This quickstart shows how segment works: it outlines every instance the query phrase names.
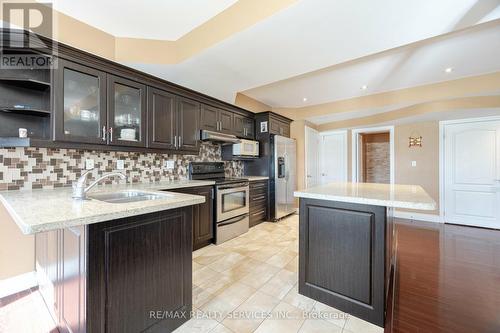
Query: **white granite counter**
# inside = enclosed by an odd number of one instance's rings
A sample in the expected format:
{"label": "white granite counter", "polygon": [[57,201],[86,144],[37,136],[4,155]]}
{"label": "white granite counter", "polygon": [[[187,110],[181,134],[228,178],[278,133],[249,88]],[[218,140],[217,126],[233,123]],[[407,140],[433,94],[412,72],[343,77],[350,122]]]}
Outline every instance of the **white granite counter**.
{"label": "white granite counter", "polygon": [[159,192],[157,191],[189,187],[213,185],[214,181],[196,181],[187,180],[181,181],[127,184],[119,185],[106,185],[98,186],[90,190],[88,195],[99,193],[126,190],[139,190],[154,193],[169,194],[166,198],[161,199],[126,203],[109,203],[93,199],[85,200],[76,200],[72,198],[72,188],[47,189],[24,191],[10,191],[0,192],[0,200],[24,234],[30,234],[73,226],[89,224],[165,210],[203,203],[206,199],[201,196],[169,192]]}
{"label": "white granite counter", "polygon": [[324,200],[384,206],[396,208],[414,209],[421,210],[433,210],[437,207],[435,201],[424,191],[422,187],[415,185],[398,185],[367,183],[333,183],[325,185],[310,188],[300,191],[294,192],[294,197]]}

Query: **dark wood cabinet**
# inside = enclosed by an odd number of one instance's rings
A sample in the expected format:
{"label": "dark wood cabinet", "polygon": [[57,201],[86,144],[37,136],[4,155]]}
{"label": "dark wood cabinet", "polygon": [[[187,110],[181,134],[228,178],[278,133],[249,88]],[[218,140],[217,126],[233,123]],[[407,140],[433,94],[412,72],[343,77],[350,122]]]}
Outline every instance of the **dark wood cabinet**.
{"label": "dark wood cabinet", "polygon": [[269,197],[268,190],[269,192],[268,180],[261,180],[257,181],[251,181],[249,187],[250,191],[249,195],[250,221],[250,227],[260,224],[268,219],[268,213]]}
{"label": "dark wood cabinet", "polygon": [[178,97],[177,100],[177,149],[185,151],[198,151],[200,142],[200,128],[199,124],[200,114],[200,103],[186,98]]}
{"label": "dark wood cabinet", "polygon": [[148,88],[148,147],[173,150],[176,149],[175,134],[176,136],[176,106],[175,95],[174,95],[162,90],[153,88]]}
{"label": "dark wood cabinet", "polygon": [[238,114],[234,114],[234,123],[233,134],[241,138],[249,139],[253,139],[254,137],[254,119]]}
{"label": "dark wood cabinet", "polygon": [[193,251],[199,249],[212,243],[214,238],[214,186],[205,186],[201,187],[194,187],[184,188],[173,190],[176,192],[205,196],[205,201],[204,203],[193,206]]}
{"label": "dark wood cabinet", "polygon": [[54,125],[55,139],[61,141],[96,144],[108,144],[107,137],[108,132],[107,119],[106,90],[106,73],[92,68],[68,61],[59,59],[57,69],[55,70],[54,99]]}
{"label": "dark wood cabinet", "polygon": [[[179,153],[193,153],[199,150],[199,130],[203,129],[236,135],[242,138],[254,138],[254,115],[249,111],[158,78],[73,48],[58,42],[57,56],[47,55],[57,61],[58,68],[41,70],[7,69],[0,74],[0,119],[5,125],[0,132],[1,137],[18,137],[17,129],[23,127],[28,128],[31,146],[41,147],[148,152],[158,152],[175,150]],[[0,30],[4,41],[26,39],[37,45],[42,40],[52,45],[49,39],[23,31]],[[4,49],[4,53],[15,53],[19,50]],[[41,52],[35,49],[24,52]]]}
{"label": "dark wood cabinet", "polygon": [[299,246],[299,293],[350,314],[380,326],[384,327],[388,290],[393,271],[394,249],[392,210],[385,207],[332,201],[300,198]]}
{"label": "dark wood cabinet", "polygon": [[201,129],[219,132],[229,134],[233,134],[234,124],[234,113],[230,111],[218,108],[213,107],[208,105],[203,105],[201,112]]}
{"label": "dark wood cabinet", "polygon": [[174,150],[191,151],[196,152],[199,148],[199,130],[200,106],[197,102],[171,94],[165,91],[153,88],[148,88],[148,110],[149,114],[148,125],[149,130],[148,139],[148,147]]}
{"label": "dark wood cabinet", "polygon": [[202,105],[201,110],[200,123],[201,129],[213,131],[218,131],[219,129],[219,111],[217,108],[210,106],[206,105]]}
{"label": "dark wood cabinet", "polygon": [[[89,225],[88,233],[89,237],[88,260],[89,266],[87,291],[88,327],[88,332],[170,332],[189,319],[189,312],[192,307],[192,265],[191,261],[192,241],[192,208],[188,207]],[[177,320],[170,318],[161,319],[150,315],[151,311],[171,311],[180,315]]]}
{"label": "dark wood cabinet", "polygon": [[269,130],[271,134],[274,134],[287,137],[290,137],[290,124],[284,121],[277,119],[273,117],[270,117],[269,124]]}
{"label": "dark wood cabinet", "polygon": [[244,117],[243,120],[243,137],[249,139],[255,139],[255,120],[252,118],[248,117]]}
{"label": "dark wood cabinet", "polygon": [[[110,221],[52,231],[35,235],[36,249],[36,267],[41,293],[57,326],[58,331],[65,333],[104,332],[110,333],[119,332],[171,332],[188,320],[192,306],[192,206],[180,208]],[[158,311],[163,312],[163,317],[150,314]],[[170,311],[170,317],[164,315]]]}
{"label": "dark wood cabinet", "polygon": [[234,123],[234,113],[230,111],[226,110],[219,110],[219,122],[220,124],[219,131],[223,133],[230,134],[235,134],[233,133]]}
{"label": "dark wood cabinet", "polygon": [[259,140],[266,139],[270,134],[283,136],[290,137],[290,125],[293,120],[272,112],[263,112],[255,115],[256,123],[256,138]]}
{"label": "dark wood cabinet", "polygon": [[112,145],[145,147],[146,143],[146,125],[147,121],[146,114],[146,86],[140,83],[120,77],[108,74],[107,79],[108,130],[108,143]]}

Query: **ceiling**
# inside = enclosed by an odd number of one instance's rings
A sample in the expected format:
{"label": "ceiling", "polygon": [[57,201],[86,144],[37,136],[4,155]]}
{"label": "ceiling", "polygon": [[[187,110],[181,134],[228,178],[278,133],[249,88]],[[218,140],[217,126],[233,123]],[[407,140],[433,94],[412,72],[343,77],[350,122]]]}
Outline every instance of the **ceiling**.
{"label": "ceiling", "polygon": [[[492,27],[436,39],[428,44],[408,47],[404,46],[471,26],[500,17],[500,1],[448,0],[431,0],[411,1],[389,0],[368,1],[358,0],[302,0],[287,8],[239,33],[235,34],[185,61],[176,65],[131,64],[135,67],[232,103],[238,91],[273,107],[295,107],[304,106],[303,97],[307,98],[307,105],[311,105],[386,90],[390,90],[487,72],[500,70],[500,64],[497,60],[500,53],[499,22]],[[443,69],[452,65],[455,70],[449,75],[444,75]],[[366,92],[359,89],[362,85],[368,85]]]}
{"label": "ceiling", "polygon": [[[450,80],[500,71],[500,0],[426,0],[412,1],[390,0],[267,0],[279,9],[242,28],[231,14],[225,26],[233,24],[235,29],[203,47],[179,62],[170,64],[160,56],[137,60],[120,58],[120,62],[233,104],[237,93],[242,93],[275,109],[300,108]],[[263,0],[217,0],[121,1],[118,7],[115,0],[88,1],[56,0],[55,9],[118,37],[129,37],[147,39],[178,40],[194,29],[205,29],[207,23],[213,23],[210,28],[217,29],[215,15],[235,8],[237,3],[256,10],[267,4]],[[360,108],[346,112],[311,117],[307,119],[318,124],[381,113],[408,106],[395,104],[376,108]],[[453,68],[450,73],[445,73],[445,68]],[[275,5],[287,2],[287,6]]]}
{"label": "ceiling", "polygon": [[117,1],[113,0],[53,0],[53,8],[63,13],[97,28],[116,37],[124,37],[165,40],[176,40],[210,19],[237,2],[237,0],[124,0]]}

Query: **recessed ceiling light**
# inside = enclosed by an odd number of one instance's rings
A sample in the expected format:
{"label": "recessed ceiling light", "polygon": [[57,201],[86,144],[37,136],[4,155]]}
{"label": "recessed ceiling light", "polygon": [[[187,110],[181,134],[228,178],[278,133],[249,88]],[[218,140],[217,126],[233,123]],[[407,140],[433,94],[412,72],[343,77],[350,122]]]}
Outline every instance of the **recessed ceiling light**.
{"label": "recessed ceiling light", "polygon": [[444,73],[449,73],[453,72],[454,69],[451,67],[446,68],[444,71],[446,72]]}
{"label": "recessed ceiling light", "polygon": [[362,87],[361,85],[361,90],[366,90],[367,89],[367,85],[363,85]]}
{"label": "recessed ceiling light", "polygon": [[306,102],[307,100],[307,98],[305,96],[303,99],[303,102]]}

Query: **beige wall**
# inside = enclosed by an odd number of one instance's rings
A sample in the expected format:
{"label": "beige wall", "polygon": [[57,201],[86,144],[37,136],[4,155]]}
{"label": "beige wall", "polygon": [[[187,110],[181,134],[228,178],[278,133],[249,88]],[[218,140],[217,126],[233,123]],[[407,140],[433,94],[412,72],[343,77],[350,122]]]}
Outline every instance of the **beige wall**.
{"label": "beige wall", "polygon": [[[394,134],[395,158],[395,183],[400,184],[412,184],[422,186],[426,191],[436,202],[439,206],[439,121],[432,121],[430,122],[419,122],[411,124],[399,125],[395,126]],[[303,121],[293,121],[291,131],[291,136],[297,140],[297,186],[300,190],[305,187],[305,156],[304,133],[307,122]],[[352,176],[352,147],[351,128],[347,130],[348,157],[348,179],[350,180]],[[419,148],[408,148],[408,137],[417,133],[423,137],[423,147]],[[434,214],[439,215],[439,207],[435,211],[417,211],[421,213]],[[417,167],[411,167],[411,161],[417,161]]]}
{"label": "beige wall", "polygon": [[241,93],[237,93],[234,104],[240,107],[253,112],[256,113],[268,111],[271,111],[272,108],[268,105],[254,99],[248,96]]}
{"label": "beige wall", "polygon": [[[427,193],[437,202],[437,209],[434,211],[415,211],[422,213],[439,214],[439,121],[425,122],[396,126],[394,135],[395,137],[394,147],[395,153],[395,182],[398,184],[414,184],[422,186]],[[408,147],[408,138],[415,135],[422,136],[422,147]],[[411,167],[411,161],[416,161],[416,167]]]}
{"label": "beige wall", "polygon": [[0,202],[0,280],[12,277],[21,274],[33,271],[35,266],[34,261],[34,236],[23,235],[2,204]]}

